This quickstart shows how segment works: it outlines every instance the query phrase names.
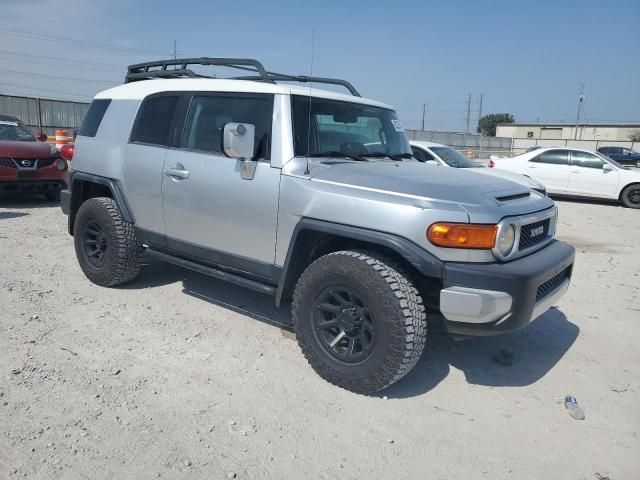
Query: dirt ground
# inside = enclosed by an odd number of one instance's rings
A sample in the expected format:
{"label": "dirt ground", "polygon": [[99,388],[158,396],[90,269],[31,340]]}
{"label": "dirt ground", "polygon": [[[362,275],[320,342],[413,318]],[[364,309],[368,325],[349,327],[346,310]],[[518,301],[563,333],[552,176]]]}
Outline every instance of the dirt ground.
{"label": "dirt ground", "polygon": [[[559,236],[577,246],[577,258],[571,289],[556,307],[525,329],[505,336],[453,343],[442,333],[434,333],[416,370],[380,396],[359,396],[325,383],[308,366],[286,324],[291,312],[274,308],[272,298],[169,265],[151,262],[136,281],[123,288],[103,289],[88,282],[78,266],[64,216],[58,207],[38,200],[0,202],[0,478],[69,479],[301,479],[617,479],[640,478],[640,248],[640,212],[610,204],[560,201]],[[587,414],[584,421],[573,420],[561,402],[566,394],[575,395]],[[503,366],[493,359],[502,349],[513,353],[513,366]]]}

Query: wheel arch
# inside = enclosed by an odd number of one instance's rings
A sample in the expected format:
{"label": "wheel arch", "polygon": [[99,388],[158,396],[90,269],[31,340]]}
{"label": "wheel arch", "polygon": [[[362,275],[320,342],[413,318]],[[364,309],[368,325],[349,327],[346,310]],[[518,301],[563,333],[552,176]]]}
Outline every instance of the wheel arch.
{"label": "wheel arch", "polygon": [[276,294],[276,305],[290,301],[298,279],[308,265],[321,256],[337,251],[352,249],[365,249],[385,255],[403,267],[420,290],[430,290],[423,288],[435,282],[440,284],[443,274],[443,264],[440,260],[409,240],[392,234],[351,226],[307,218],[303,218],[297,224],[292,235]]}
{"label": "wheel arch", "polygon": [[88,199],[98,197],[108,197],[114,199],[122,214],[124,220],[133,224],[135,223],[134,218],[119,185],[115,180],[103,177],[80,172],[74,172],[69,180],[70,197],[68,226],[69,234],[73,235],[74,224],[77,212],[81,205]]}

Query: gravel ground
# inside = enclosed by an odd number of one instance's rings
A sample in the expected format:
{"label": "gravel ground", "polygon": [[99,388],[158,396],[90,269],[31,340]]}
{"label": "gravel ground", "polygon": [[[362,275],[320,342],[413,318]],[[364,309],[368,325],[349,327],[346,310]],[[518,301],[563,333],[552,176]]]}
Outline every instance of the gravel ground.
{"label": "gravel ground", "polygon": [[[274,308],[271,298],[171,266],[151,262],[136,281],[123,288],[105,289],[89,284],[79,269],[60,208],[42,201],[0,201],[0,478],[71,479],[217,478],[410,479],[640,479],[640,351],[639,212],[609,204],[560,201],[559,236],[578,247],[572,287],[556,307],[525,329],[509,335],[454,343],[441,333],[434,333],[415,371],[379,396],[359,396],[324,383],[306,364],[290,331],[280,325],[288,323],[291,312]],[[587,416],[583,421],[572,420],[561,401],[568,393],[576,396]],[[513,366],[503,366],[493,359],[502,349],[513,353]]]}

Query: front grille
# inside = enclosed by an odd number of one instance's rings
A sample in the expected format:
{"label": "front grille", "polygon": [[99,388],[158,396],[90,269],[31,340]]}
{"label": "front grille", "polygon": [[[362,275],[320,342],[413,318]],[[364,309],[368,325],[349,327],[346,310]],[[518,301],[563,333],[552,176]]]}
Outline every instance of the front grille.
{"label": "front grille", "polygon": [[12,159],[3,157],[4,158],[0,158],[0,167],[11,168],[16,168],[16,166]]}
{"label": "front grille", "polygon": [[43,159],[38,159],[37,164],[37,168],[41,168],[49,166],[53,164],[56,159],[57,158],[41,158]]}
{"label": "front grille", "polygon": [[541,299],[554,290],[566,279],[569,277],[571,267],[567,267],[566,269],[561,272],[545,282],[539,285],[537,289],[536,296],[536,301]]}
{"label": "front grille", "polygon": [[546,219],[536,222],[524,225],[522,224],[518,249],[521,251],[536,245],[541,242],[546,240],[549,234],[550,220],[551,219],[547,218]]}

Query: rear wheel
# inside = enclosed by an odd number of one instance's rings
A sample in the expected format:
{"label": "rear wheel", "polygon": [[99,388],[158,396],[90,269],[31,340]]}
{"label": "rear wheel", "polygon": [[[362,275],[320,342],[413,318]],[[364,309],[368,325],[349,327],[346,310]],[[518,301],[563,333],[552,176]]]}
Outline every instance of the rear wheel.
{"label": "rear wheel", "polygon": [[133,225],[124,220],[118,207],[113,199],[104,197],[90,199],[83,203],[79,209],[74,224],[74,241],[77,259],[84,273],[92,282],[102,286],[113,286],[133,280],[140,270],[143,251],[143,246],[137,239]]}
{"label": "rear wheel", "polygon": [[365,251],[340,251],[319,258],[306,269],[296,285],[293,302],[293,316],[294,326],[301,349],[311,366],[320,376],[331,383],[357,393],[369,394],[384,389],[406,375],[416,364],[424,348],[427,332],[425,310],[419,293],[400,268],[384,257]]}
{"label": "rear wheel", "polygon": [[640,168],[640,160],[637,160],[635,164],[636,167],[639,168]]}
{"label": "rear wheel", "polygon": [[631,208],[640,209],[640,184],[634,184],[626,187],[622,192],[621,196],[621,200],[624,206]]}

